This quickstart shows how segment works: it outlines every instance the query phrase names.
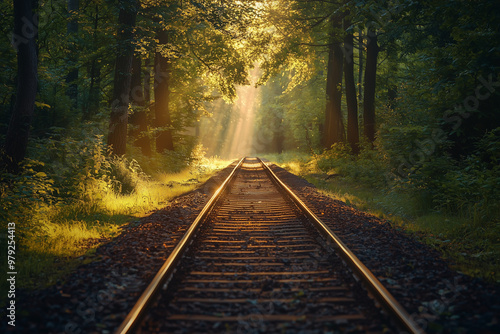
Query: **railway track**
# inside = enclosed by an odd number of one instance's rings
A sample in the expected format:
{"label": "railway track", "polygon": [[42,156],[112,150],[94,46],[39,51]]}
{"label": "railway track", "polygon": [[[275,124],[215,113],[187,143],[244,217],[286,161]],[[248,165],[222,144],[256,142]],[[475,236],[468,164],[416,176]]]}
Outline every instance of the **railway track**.
{"label": "railway track", "polygon": [[422,332],[403,309],[368,270],[326,226],[289,191],[266,165],[256,158],[247,158],[241,160],[196,219],[129,314],[116,333],[197,333],[218,332],[243,333],[285,333],[308,332],[370,333]]}

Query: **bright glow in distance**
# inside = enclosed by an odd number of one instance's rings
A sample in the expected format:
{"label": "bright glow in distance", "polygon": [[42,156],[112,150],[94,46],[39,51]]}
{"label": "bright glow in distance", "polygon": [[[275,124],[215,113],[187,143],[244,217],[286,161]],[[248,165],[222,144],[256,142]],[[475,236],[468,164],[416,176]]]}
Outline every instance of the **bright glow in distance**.
{"label": "bright glow in distance", "polygon": [[250,73],[250,85],[237,87],[237,99],[231,106],[220,100],[214,103],[213,108],[213,117],[208,119],[203,119],[200,123],[200,142],[207,150],[207,155],[216,155],[226,159],[234,159],[246,156],[253,155],[256,151],[254,147],[254,127],[256,114],[261,102],[260,93],[260,88],[255,88],[255,84],[259,77],[259,70],[256,66]]}

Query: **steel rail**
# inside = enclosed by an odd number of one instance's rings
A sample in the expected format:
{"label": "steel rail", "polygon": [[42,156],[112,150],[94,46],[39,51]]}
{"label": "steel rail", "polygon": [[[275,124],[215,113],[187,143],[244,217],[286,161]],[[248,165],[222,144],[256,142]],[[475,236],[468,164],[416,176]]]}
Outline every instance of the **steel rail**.
{"label": "steel rail", "polygon": [[347,264],[360,278],[364,282],[366,287],[389,314],[393,316],[403,328],[411,333],[418,334],[424,333],[424,330],[416,324],[406,310],[396,300],[375,276],[339,238],[334,232],[309,209],[297,195],[291,191],[289,187],[284,184],[276,175],[265,162],[258,158],[258,159],[271,178],[290,198],[315,226],[320,233],[331,243],[341,257]]}
{"label": "steel rail", "polygon": [[223,183],[216,191],[186,232],[148,286],[141,295],[131,311],[128,314],[115,333],[120,334],[132,333],[141,322],[148,308],[153,302],[157,294],[165,284],[167,284],[176,270],[176,266],[185,253],[192,242],[197,232],[205,219],[211,211],[234,176],[237,170],[246,158],[242,158]]}

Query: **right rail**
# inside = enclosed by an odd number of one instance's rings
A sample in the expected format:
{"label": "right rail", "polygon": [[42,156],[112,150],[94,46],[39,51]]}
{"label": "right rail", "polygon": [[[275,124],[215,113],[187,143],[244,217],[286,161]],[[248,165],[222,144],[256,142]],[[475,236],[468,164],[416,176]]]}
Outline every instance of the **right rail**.
{"label": "right rail", "polygon": [[266,163],[259,159],[266,171],[274,182],[278,185],[309,219],[309,220],[323,236],[336,252],[356,274],[363,282],[366,288],[373,294],[377,301],[381,303],[386,311],[390,313],[393,318],[397,320],[400,325],[411,333],[423,333],[424,331],[416,324],[408,313],[376,277],[357,257],[324,222],[319,219],[315,213],[310,210],[298,196],[291,191],[289,187],[284,184],[269,167]]}

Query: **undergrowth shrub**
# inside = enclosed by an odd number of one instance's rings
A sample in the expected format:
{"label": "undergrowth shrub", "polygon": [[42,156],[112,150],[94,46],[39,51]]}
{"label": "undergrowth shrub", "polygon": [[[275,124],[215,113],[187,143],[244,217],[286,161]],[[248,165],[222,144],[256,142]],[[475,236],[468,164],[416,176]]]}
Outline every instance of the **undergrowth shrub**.
{"label": "undergrowth shrub", "polygon": [[193,149],[189,157],[189,165],[190,165],[196,168],[203,168],[207,161],[206,154],[207,150],[206,149],[202,144],[197,144]]}
{"label": "undergrowth shrub", "polygon": [[105,178],[112,190],[113,191],[118,194],[131,194],[137,187],[141,181],[149,180],[149,176],[143,172],[141,167],[135,159],[129,160],[124,157],[112,157],[108,158],[109,170],[109,174]]}
{"label": "undergrowth shrub", "polygon": [[56,136],[39,140],[35,144],[29,154],[36,159],[43,162],[45,167],[44,171],[54,179],[54,185],[61,200],[70,201],[77,199],[84,199],[89,182],[94,180],[105,179],[109,174],[110,168],[110,164],[105,144],[104,144],[102,135],[94,135],[90,134],[81,138],[63,137]]}
{"label": "undergrowth shrub", "polygon": [[57,211],[60,206],[69,212],[73,212],[73,217],[97,214],[106,210],[105,199],[109,200],[110,195],[119,196],[132,194],[143,182],[147,182],[150,178],[144,173],[136,160],[123,157],[115,157],[109,155],[102,136],[90,134],[78,138],[54,136],[36,141],[30,152],[31,159],[25,159],[21,169],[21,174],[17,175],[2,173],[0,184],[0,218],[2,222],[15,221],[29,228],[35,228],[37,224],[33,217],[48,207]]}
{"label": "undergrowth shrub", "polygon": [[136,160],[123,157],[110,156],[102,135],[94,135],[90,134],[81,138],[64,137],[60,139],[54,138],[46,138],[37,142],[32,154],[38,159],[44,162],[45,172],[55,180],[54,186],[58,191],[60,197],[70,202],[76,200],[89,201],[98,200],[104,193],[111,192],[119,194],[129,194],[133,192],[140,182],[149,179],[148,175],[144,173],[140,165]]}
{"label": "undergrowth shrub", "polygon": [[324,172],[338,176],[364,186],[390,192],[409,193],[418,201],[423,211],[433,212],[440,211],[469,219],[476,224],[486,223],[499,220],[500,211],[500,128],[490,131],[479,141],[473,154],[458,159],[445,153],[447,141],[443,139],[440,143],[434,142],[424,159],[414,164],[402,175],[394,172],[403,157],[412,153],[418,147],[423,150],[423,142],[432,145],[424,140],[431,130],[424,127],[412,127],[403,131],[399,128],[386,129],[384,135],[377,140],[375,149],[363,144],[359,155],[354,155],[347,144],[336,144],[315,157],[317,167]]}
{"label": "undergrowth shrub", "polygon": [[323,171],[328,172],[334,170],[340,174],[340,170],[343,164],[352,159],[352,152],[349,146],[342,143],[336,143],[328,150],[326,150],[321,154],[317,156],[317,167]]}
{"label": "undergrowth shrub", "polygon": [[388,186],[389,178],[389,171],[387,161],[380,151],[371,148],[367,145],[362,145],[360,152],[357,156],[353,154],[348,144],[338,143],[333,145],[331,149],[325,151],[321,154],[317,156],[317,167],[323,171],[329,173],[333,173],[360,183],[369,187],[384,188]]}
{"label": "undergrowth shrub", "polygon": [[499,214],[500,190],[500,128],[486,134],[478,143],[474,154],[465,157],[459,161],[446,156],[434,156],[419,167],[409,178],[414,186],[427,189],[432,195],[432,199],[437,208],[450,213],[458,214],[471,219],[477,223],[492,219],[498,219]]}
{"label": "undergrowth shrub", "polygon": [[[108,238],[119,232],[119,226],[130,220],[131,216],[141,216],[166,206],[171,199],[194,189],[207,178],[209,174],[226,163],[205,158],[205,149],[200,145],[195,147],[188,141],[171,152],[145,157],[132,153],[130,158],[110,156],[103,137],[89,127],[80,130],[72,137],[67,134],[61,136],[56,128],[52,137],[32,141],[28,154],[30,158],[24,161],[20,174],[16,175],[0,171],[0,243],[2,247],[7,233],[7,222],[16,222],[16,238],[19,243],[20,261],[16,264],[24,274],[18,285],[31,288],[50,283],[64,271],[66,262],[85,254],[94,242],[88,239]],[[149,174],[140,167],[147,166]],[[1,291],[6,283],[0,284]],[[55,266],[55,258],[60,265]]]}
{"label": "undergrowth shrub", "polygon": [[57,201],[56,190],[53,179],[41,170],[44,166],[43,162],[29,159],[25,159],[22,164],[21,169],[21,173],[16,175],[4,172],[0,172],[0,221],[3,223],[1,227],[6,229],[6,223],[11,221],[16,223],[17,229],[19,232],[18,237],[22,237],[30,225],[28,218],[32,216],[33,212],[44,206],[52,204]]}
{"label": "undergrowth shrub", "polygon": [[127,148],[129,152],[128,156],[137,161],[142,168],[143,172],[148,175],[154,175],[163,172],[178,173],[190,166],[194,160],[198,160],[197,156],[198,152],[204,155],[206,150],[200,145],[202,152],[193,141],[185,138],[177,138],[180,140],[176,144],[174,151],[169,151],[167,150],[160,154],[156,153],[149,157],[144,156],[137,147],[130,145]]}

